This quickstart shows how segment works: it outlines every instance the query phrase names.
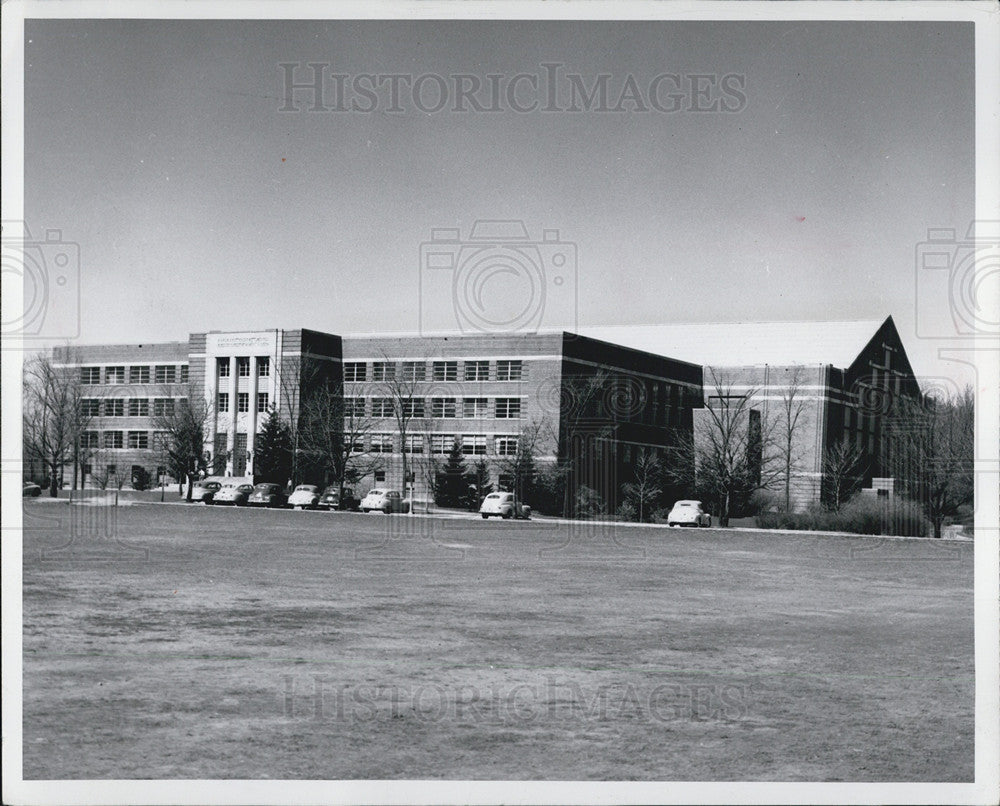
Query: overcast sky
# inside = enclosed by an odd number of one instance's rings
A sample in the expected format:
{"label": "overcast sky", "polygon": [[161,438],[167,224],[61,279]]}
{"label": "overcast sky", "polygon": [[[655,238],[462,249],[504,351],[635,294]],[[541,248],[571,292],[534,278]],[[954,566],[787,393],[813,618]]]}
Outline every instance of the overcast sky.
{"label": "overcast sky", "polygon": [[[306,327],[340,333],[419,329],[420,246],[434,228],[453,227],[465,237],[476,219],[522,219],[535,240],[548,228],[577,247],[577,277],[551,290],[545,325],[643,324],[693,321],[876,319],[894,316],[918,374],[961,376],[955,365],[934,358],[941,343],[915,336],[953,330],[943,273],[917,269],[914,252],[929,228],[955,227],[963,237],[974,211],[972,25],[951,23],[664,23],[51,21],[27,24],[25,212],[34,235],[54,227],[81,248],[81,342],[102,343],[185,339],[192,330]],[[579,74],[587,86],[606,73],[612,106],[632,75],[647,104],[649,83],[659,74],[714,76],[708,99],[741,108],[737,112],[634,111],[539,112],[479,112],[422,112],[404,91],[403,112],[392,112],[384,91],[371,112],[308,113],[309,92],[295,95],[300,112],[285,112],[283,63],[329,62],[331,74],[418,74],[500,76],[504,86],[519,72],[546,79],[544,64],[561,64],[561,107],[569,103],[567,74]],[[718,80],[733,75],[744,96],[721,96]],[[530,81],[522,79],[516,99],[531,102]],[[437,84],[426,83],[425,106],[433,106]]]}

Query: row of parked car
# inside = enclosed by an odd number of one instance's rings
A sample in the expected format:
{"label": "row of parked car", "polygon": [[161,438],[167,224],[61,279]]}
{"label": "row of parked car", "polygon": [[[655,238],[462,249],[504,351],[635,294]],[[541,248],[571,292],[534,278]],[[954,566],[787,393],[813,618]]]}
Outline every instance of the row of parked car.
{"label": "row of parked car", "polygon": [[[192,489],[192,500],[209,505],[223,505],[259,507],[357,511],[366,512],[379,511],[387,514],[408,512],[410,504],[398,491],[379,488],[372,489],[362,498],[357,497],[352,488],[345,488],[342,495],[339,485],[331,485],[322,490],[316,485],[300,484],[287,496],[280,484],[268,483],[251,484],[246,483],[206,480],[196,482]],[[515,502],[513,494],[508,492],[495,492],[486,496],[479,510],[482,518],[498,517],[504,519],[530,519],[531,511],[529,506]]]}

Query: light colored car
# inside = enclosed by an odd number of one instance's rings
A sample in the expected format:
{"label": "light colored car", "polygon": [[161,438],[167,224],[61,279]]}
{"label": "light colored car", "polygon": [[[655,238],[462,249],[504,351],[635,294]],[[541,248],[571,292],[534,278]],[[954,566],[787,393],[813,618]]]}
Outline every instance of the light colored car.
{"label": "light colored car", "polygon": [[398,491],[376,488],[368,492],[361,502],[360,507],[363,512],[380,511],[386,514],[404,512],[408,511],[408,506]]}
{"label": "light colored car", "polygon": [[703,510],[701,502],[696,500],[682,500],[676,502],[668,515],[667,520],[669,526],[711,527],[711,516]]}
{"label": "light colored car", "polygon": [[22,494],[23,497],[37,497],[41,495],[41,487],[37,484],[30,482],[24,482]]}
{"label": "light colored car", "polygon": [[206,503],[216,505],[226,505],[243,506],[247,505],[250,494],[253,492],[253,486],[249,484],[232,484],[222,485]]}
{"label": "light colored car", "polygon": [[311,509],[316,508],[320,498],[320,493],[319,488],[315,485],[302,484],[296,487],[288,499],[288,505],[293,508],[306,509]]}
{"label": "light colored car", "polygon": [[222,487],[221,483],[217,481],[197,481],[192,486],[192,502],[202,502],[206,504],[211,504],[215,495]]}
{"label": "light colored car", "polygon": [[488,494],[483,501],[479,511],[483,520],[495,516],[505,519],[515,518],[520,519],[530,519],[531,513],[530,507],[524,504],[519,504],[515,507],[514,494],[509,492],[497,492]]}

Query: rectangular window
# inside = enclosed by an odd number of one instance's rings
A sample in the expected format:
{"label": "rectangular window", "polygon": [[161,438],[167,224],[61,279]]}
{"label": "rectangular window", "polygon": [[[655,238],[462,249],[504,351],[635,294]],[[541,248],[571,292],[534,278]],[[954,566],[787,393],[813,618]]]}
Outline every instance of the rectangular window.
{"label": "rectangular window", "polygon": [[436,361],[433,364],[432,376],[434,381],[456,381],[458,376],[458,361]]}
{"label": "rectangular window", "polygon": [[516,437],[495,437],[495,453],[500,456],[517,456],[518,441]]}
{"label": "rectangular window", "polygon": [[455,434],[431,434],[431,450],[434,455],[446,455],[450,452],[456,438]]}
{"label": "rectangular window", "polygon": [[503,360],[497,362],[497,381],[514,381],[521,380],[524,376],[522,361],[518,360]]}
{"label": "rectangular window", "polygon": [[415,435],[407,435],[405,442],[405,452],[411,454],[422,454],[424,444],[423,439],[423,435],[417,434]]}
{"label": "rectangular window", "polygon": [[262,413],[267,412],[269,407],[269,393],[257,393],[257,412]]}
{"label": "rectangular window", "polygon": [[81,433],[80,447],[84,449],[95,449],[100,447],[100,436],[98,431],[85,431]]}
{"label": "rectangular window", "polygon": [[372,418],[388,418],[393,416],[393,404],[391,398],[372,398]]}
{"label": "rectangular window", "polygon": [[519,398],[497,398],[495,402],[495,417],[499,419],[516,419],[520,418],[521,402]]}
{"label": "rectangular window", "polygon": [[110,366],[105,368],[105,384],[125,384],[125,366]]}
{"label": "rectangular window", "polygon": [[170,398],[156,398],[153,407],[154,416],[161,417],[172,417],[175,412],[175,401]]}
{"label": "rectangular window", "polygon": [[366,371],[367,367],[365,362],[348,362],[344,364],[344,382],[362,382],[366,380],[367,376]]}
{"label": "rectangular window", "polygon": [[114,479],[117,475],[117,464],[106,464],[106,474],[109,479]]}
{"label": "rectangular window", "polygon": [[410,398],[401,401],[403,416],[410,418],[425,418],[425,398]]}
{"label": "rectangular window", "polygon": [[230,359],[228,357],[217,359],[218,377],[222,378],[225,377],[230,377],[231,370],[230,363]]}
{"label": "rectangular window", "polygon": [[148,384],[150,381],[150,370],[149,366],[130,366],[129,371],[129,384]]}
{"label": "rectangular window", "polygon": [[249,393],[243,392],[239,392],[237,395],[237,411],[240,413],[245,413],[249,412]]}
{"label": "rectangular window", "polygon": [[93,475],[93,465],[89,463],[84,463],[82,466],[82,472],[85,479]]}
{"label": "rectangular window", "polygon": [[105,431],[103,435],[104,449],[120,449],[124,447],[124,436],[122,431]]}
{"label": "rectangular window", "polygon": [[237,357],[236,361],[237,365],[237,371],[238,377],[250,377],[250,357]]}
{"label": "rectangular window", "polygon": [[258,377],[270,377],[270,361],[269,357],[257,357],[257,373]]}
{"label": "rectangular window", "polygon": [[189,382],[189,366],[186,364],[179,366],[180,374],[179,383],[185,384]]}
{"label": "rectangular window", "polygon": [[172,384],[176,382],[176,373],[177,367],[173,365],[157,365],[155,368],[155,382],[162,384]]}
{"label": "rectangular window", "polygon": [[147,449],[149,445],[149,436],[147,431],[128,431],[128,447],[132,449]]}
{"label": "rectangular window", "polygon": [[101,371],[100,367],[82,367],[80,370],[80,381],[82,385],[96,385],[101,383]]}
{"label": "rectangular window", "polygon": [[489,361],[465,361],[464,378],[467,381],[485,381],[489,380]]}
{"label": "rectangular window", "polygon": [[96,399],[89,399],[85,398],[80,400],[80,413],[81,417],[99,417],[101,412],[100,400]]}
{"label": "rectangular window", "polygon": [[426,365],[422,362],[404,362],[402,366],[403,376],[403,380],[412,382],[417,381],[424,381],[426,373]]}
{"label": "rectangular window", "polygon": [[384,453],[391,454],[393,451],[393,436],[390,434],[373,434],[371,438],[371,452],[376,453]]}
{"label": "rectangular window", "polygon": [[374,362],[372,366],[373,371],[372,376],[373,381],[387,381],[395,378],[395,367],[394,363],[388,362]]}
{"label": "rectangular window", "polygon": [[473,435],[467,434],[462,436],[462,452],[466,455],[486,455],[486,435]]}
{"label": "rectangular window", "polygon": [[383,470],[376,470],[374,473],[374,479],[376,483],[384,483],[386,479],[386,472]]}
{"label": "rectangular window", "polygon": [[463,417],[468,418],[484,418],[489,417],[488,398],[482,397],[476,397],[474,398],[464,398],[463,403]]}
{"label": "rectangular window", "polygon": [[433,418],[453,418],[457,417],[457,399],[453,397],[446,397],[442,398],[432,398],[431,409]]}
{"label": "rectangular window", "polygon": [[131,398],[129,401],[129,412],[128,416],[133,417],[148,417],[150,409],[148,398]]}
{"label": "rectangular window", "polygon": [[219,413],[229,413],[229,393],[219,393],[217,397],[217,409]]}
{"label": "rectangular window", "polygon": [[125,400],[122,398],[116,398],[114,399],[109,399],[104,401],[104,417],[121,417],[125,416]]}
{"label": "rectangular window", "polygon": [[344,416],[347,418],[362,418],[366,416],[366,402],[364,397],[344,397]]}

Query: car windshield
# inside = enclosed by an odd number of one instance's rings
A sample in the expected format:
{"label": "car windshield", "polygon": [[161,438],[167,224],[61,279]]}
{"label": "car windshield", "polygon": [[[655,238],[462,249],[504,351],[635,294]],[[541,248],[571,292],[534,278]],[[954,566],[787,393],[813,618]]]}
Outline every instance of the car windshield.
{"label": "car windshield", "polygon": [[339,487],[327,487],[324,491],[323,495],[339,495]]}
{"label": "car windshield", "polygon": [[494,493],[487,496],[487,499],[495,500],[501,498],[501,494]]}
{"label": "car windshield", "polygon": [[296,491],[316,492],[318,487],[311,485],[299,485],[296,489]]}

